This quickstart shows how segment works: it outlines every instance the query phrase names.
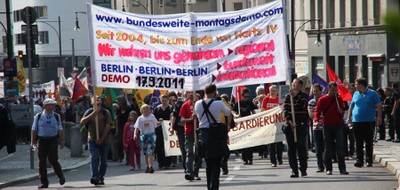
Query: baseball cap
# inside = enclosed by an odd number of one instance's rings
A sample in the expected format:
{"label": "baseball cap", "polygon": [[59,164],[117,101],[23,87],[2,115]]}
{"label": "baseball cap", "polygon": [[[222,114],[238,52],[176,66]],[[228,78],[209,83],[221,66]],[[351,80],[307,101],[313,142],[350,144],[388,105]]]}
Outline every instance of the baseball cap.
{"label": "baseball cap", "polygon": [[47,100],[46,98],[43,102],[44,107],[46,105],[54,105],[58,103],[54,100],[49,98]]}

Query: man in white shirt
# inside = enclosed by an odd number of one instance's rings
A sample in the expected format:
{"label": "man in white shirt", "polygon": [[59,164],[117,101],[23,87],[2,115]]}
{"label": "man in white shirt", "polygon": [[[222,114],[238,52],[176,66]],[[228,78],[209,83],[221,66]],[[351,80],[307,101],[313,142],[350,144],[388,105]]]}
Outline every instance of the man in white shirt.
{"label": "man in white shirt", "polygon": [[[229,129],[230,123],[232,119],[232,115],[230,113],[230,109],[221,101],[214,101],[215,96],[216,98],[217,90],[215,84],[210,84],[205,87],[205,92],[206,96],[204,100],[197,101],[195,105],[195,112],[199,120],[199,128],[200,132],[199,137],[199,147],[204,150],[205,154],[206,165],[207,187],[209,190],[214,189],[219,189],[219,182],[220,170],[223,152],[225,150],[227,139],[227,134],[222,134],[227,132]],[[227,125],[217,125],[219,127],[226,127],[226,129],[222,128],[211,128],[210,124],[216,125],[221,123],[220,117],[222,113],[223,114],[228,117],[227,121]],[[215,133],[213,132],[218,131]]]}

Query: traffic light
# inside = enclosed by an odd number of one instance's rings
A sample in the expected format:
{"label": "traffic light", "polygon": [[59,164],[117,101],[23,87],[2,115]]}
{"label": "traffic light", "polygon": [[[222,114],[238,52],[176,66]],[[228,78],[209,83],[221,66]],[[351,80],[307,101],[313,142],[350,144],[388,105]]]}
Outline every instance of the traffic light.
{"label": "traffic light", "polygon": [[23,56],[23,51],[18,51],[18,57],[21,61],[23,59],[24,55]]}

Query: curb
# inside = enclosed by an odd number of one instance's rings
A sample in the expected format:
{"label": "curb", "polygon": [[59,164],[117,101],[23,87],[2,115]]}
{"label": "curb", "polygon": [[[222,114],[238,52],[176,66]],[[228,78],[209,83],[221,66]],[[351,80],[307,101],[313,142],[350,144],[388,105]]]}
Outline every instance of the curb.
{"label": "curb", "polygon": [[[38,179],[39,175],[37,174],[32,174],[28,175],[22,176],[13,180],[7,181],[3,183],[0,183],[0,189],[22,183]],[[78,163],[74,165],[63,168],[62,171],[65,172],[78,168],[85,165],[89,164],[91,159],[90,160],[90,157],[87,158],[81,162]],[[51,169],[51,171],[48,171],[48,176],[52,176],[55,175],[54,170]]]}
{"label": "curb", "polygon": [[398,187],[394,189],[400,190],[400,161],[397,159],[392,158],[391,156],[378,151],[374,151],[374,155],[373,156],[375,161],[379,163],[383,166],[385,167],[394,174],[398,181]]}

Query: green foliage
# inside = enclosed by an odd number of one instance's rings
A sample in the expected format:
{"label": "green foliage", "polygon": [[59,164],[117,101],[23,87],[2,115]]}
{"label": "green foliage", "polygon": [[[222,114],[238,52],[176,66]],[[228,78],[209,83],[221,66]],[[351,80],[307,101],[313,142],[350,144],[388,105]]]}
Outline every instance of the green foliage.
{"label": "green foliage", "polygon": [[386,28],[396,39],[399,46],[400,46],[400,13],[398,12],[389,12],[385,18],[384,19],[385,24]]}

